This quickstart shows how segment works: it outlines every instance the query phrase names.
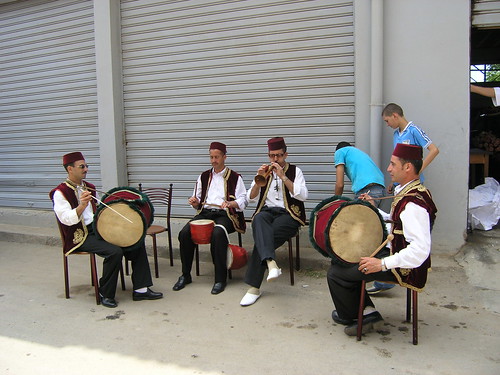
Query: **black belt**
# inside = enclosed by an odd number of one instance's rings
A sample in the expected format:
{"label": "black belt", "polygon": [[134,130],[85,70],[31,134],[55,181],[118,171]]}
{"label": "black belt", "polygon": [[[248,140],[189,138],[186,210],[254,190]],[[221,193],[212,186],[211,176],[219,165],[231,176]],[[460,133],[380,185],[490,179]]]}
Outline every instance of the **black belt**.
{"label": "black belt", "polygon": [[226,211],[222,209],[208,208],[203,208],[204,211],[207,211],[213,213],[224,212]]}
{"label": "black belt", "polygon": [[383,185],[376,183],[372,183],[367,185],[362,189],[364,189],[374,186],[379,186],[384,187]]}

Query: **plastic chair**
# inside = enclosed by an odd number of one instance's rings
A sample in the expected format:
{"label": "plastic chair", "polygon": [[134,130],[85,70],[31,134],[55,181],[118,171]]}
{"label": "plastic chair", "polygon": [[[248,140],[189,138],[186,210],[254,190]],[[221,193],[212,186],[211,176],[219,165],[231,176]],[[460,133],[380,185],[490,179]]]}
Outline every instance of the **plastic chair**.
{"label": "plastic chair", "polygon": [[[68,257],[74,254],[79,255],[90,255],[91,281],[95,293],[96,303],[98,306],[101,302],[99,291],[96,260],[95,254],[87,252],[74,250],[69,256],[66,256],[63,249],[63,265],[65,288],[65,295],[66,299],[70,299],[69,272],[69,266]],[[120,270],[120,278],[121,282],[122,290],[126,290],[124,276],[123,272],[123,268],[121,265]],[[61,238],[63,244],[65,243],[65,239],[61,224],[57,218],[56,219]]]}
{"label": "plastic chair", "polygon": [[[413,345],[418,345],[418,292],[414,290],[407,288],[406,315],[406,322],[412,322],[412,341]],[[365,295],[366,281],[364,280],[362,281],[361,290],[360,301],[358,313],[357,336],[357,341],[361,341],[362,331],[362,323],[365,299]]]}
{"label": "plastic chair", "polygon": [[[171,208],[173,184],[170,184],[168,189],[164,188],[142,188],[142,184],[139,182],[139,190],[147,195],[155,208],[155,213],[157,213],[156,209],[156,205],[161,206],[166,206],[166,226],[156,225],[151,225],[147,230],[147,235],[152,236],[153,246],[153,250],[155,269],[155,278],[159,277],[158,261],[157,246],[156,235],[167,231],[169,250],[170,266],[173,266],[173,259],[172,242],[170,218],[171,218]],[[128,273],[128,266],[127,271]]]}

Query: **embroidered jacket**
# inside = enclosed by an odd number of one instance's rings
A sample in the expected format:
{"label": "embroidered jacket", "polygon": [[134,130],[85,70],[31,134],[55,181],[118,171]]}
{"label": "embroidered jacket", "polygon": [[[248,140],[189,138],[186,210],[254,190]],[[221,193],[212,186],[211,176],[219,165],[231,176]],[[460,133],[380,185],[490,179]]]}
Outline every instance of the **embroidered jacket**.
{"label": "embroidered jacket", "polygon": [[[81,246],[88,236],[88,231],[86,226],[83,221],[83,216],[78,224],[70,226],[64,225],[58,220],[59,227],[63,235],[64,241],[63,248],[64,254]],[[68,181],[62,183],[52,190],[50,191],[49,196],[52,201],[56,190],[59,190],[70,204],[72,209],[76,208],[78,205],[77,192],[77,188]],[[90,188],[92,196],[96,197],[95,186],[85,181],[81,184]],[[92,209],[95,214],[96,209],[95,200],[91,200]]]}
{"label": "embroidered jacket", "polygon": [[[224,180],[224,193],[226,201],[232,201],[236,199],[235,192],[236,192],[236,188],[240,174],[226,167],[226,171],[223,176]],[[234,208],[226,208],[226,213],[232,222],[236,231],[244,234],[246,229],[246,224],[243,212],[238,211]],[[198,213],[202,210],[206,201],[208,190],[212,176],[212,169],[209,169],[201,174],[201,191],[200,204],[198,207]]]}
{"label": "embroidered jacket", "polygon": [[[285,184],[283,184],[284,197],[283,198],[285,207],[292,217],[302,225],[305,225],[306,218],[304,202],[294,198],[291,196],[289,191]],[[262,207],[264,206],[269,189],[272,182],[272,176],[268,176],[267,184],[262,187],[261,186],[259,200],[257,206],[257,208],[252,217],[261,211]],[[293,182],[294,182],[296,174],[296,166],[288,163],[287,164],[284,169],[285,176]]]}
{"label": "embroidered jacket", "polygon": [[[430,221],[430,230],[432,230],[436,215],[437,209],[434,203],[430,192],[419,180],[415,180],[407,185],[395,198],[392,204],[392,218],[393,222],[392,231],[394,238],[391,243],[391,254],[396,253],[410,245],[405,239],[403,229],[403,224],[400,216],[407,204],[411,202],[422,207],[428,212]],[[427,258],[419,267],[411,269],[401,268],[396,268],[391,270],[401,285],[417,291],[421,291],[425,285],[427,278],[427,274],[431,264],[430,253]],[[403,196],[410,193],[416,195],[412,196]]]}

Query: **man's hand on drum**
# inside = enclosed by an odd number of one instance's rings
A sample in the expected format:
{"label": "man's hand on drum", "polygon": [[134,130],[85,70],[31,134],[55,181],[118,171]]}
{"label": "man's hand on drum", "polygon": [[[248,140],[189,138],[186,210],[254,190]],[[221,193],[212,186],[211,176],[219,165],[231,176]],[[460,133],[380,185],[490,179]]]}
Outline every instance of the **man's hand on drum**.
{"label": "man's hand on drum", "polygon": [[194,196],[193,196],[188,199],[188,203],[195,208],[197,208],[199,205],[200,201]]}
{"label": "man's hand on drum", "polygon": [[359,199],[362,200],[369,202],[369,203],[375,207],[376,207],[374,200],[368,193],[364,193],[360,195],[359,194]]}
{"label": "man's hand on drum", "polygon": [[364,274],[368,274],[382,271],[382,260],[374,257],[362,257],[359,264],[358,270]]}
{"label": "man's hand on drum", "polygon": [[236,201],[224,201],[221,205],[222,210],[223,209],[230,208],[239,208],[239,207]]}

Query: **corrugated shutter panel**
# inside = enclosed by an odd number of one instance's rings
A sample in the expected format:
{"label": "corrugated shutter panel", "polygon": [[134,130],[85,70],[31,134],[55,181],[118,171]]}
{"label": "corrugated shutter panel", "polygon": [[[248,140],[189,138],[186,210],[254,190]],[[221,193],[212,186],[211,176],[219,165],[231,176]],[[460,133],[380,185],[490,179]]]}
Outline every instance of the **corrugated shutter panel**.
{"label": "corrugated shutter panel", "polygon": [[[47,192],[65,178],[65,172],[61,165],[61,157],[64,153],[79,150],[83,151],[91,165],[98,162],[98,141],[95,64],[93,21],[93,1],[62,1],[28,1],[16,2],[0,6],[0,205],[14,207],[52,208]],[[100,177],[99,166],[92,165],[91,180],[99,186]]]}
{"label": "corrugated shutter panel", "polygon": [[472,16],[472,26],[480,28],[496,28],[500,27],[500,0],[475,0],[473,5]]}
{"label": "corrugated shutter panel", "polygon": [[193,216],[193,211],[186,203],[198,174],[209,168],[208,146],[211,141],[221,141],[228,145],[227,165],[242,174],[248,189],[258,167],[268,162],[266,140],[274,136],[284,136],[289,149],[288,161],[297,164],[304,172],[310,193],[309,209],[332,194],[334,181],[333,146],[341,140],[354,141],[354,101],[353,10],[352,1],[213,1],[202,0],[185,2],[157,1],[122,1],[122,35],[125,117],[129,179],[131,186],[140,183],[157,186],[174,183],[174,216]]}

